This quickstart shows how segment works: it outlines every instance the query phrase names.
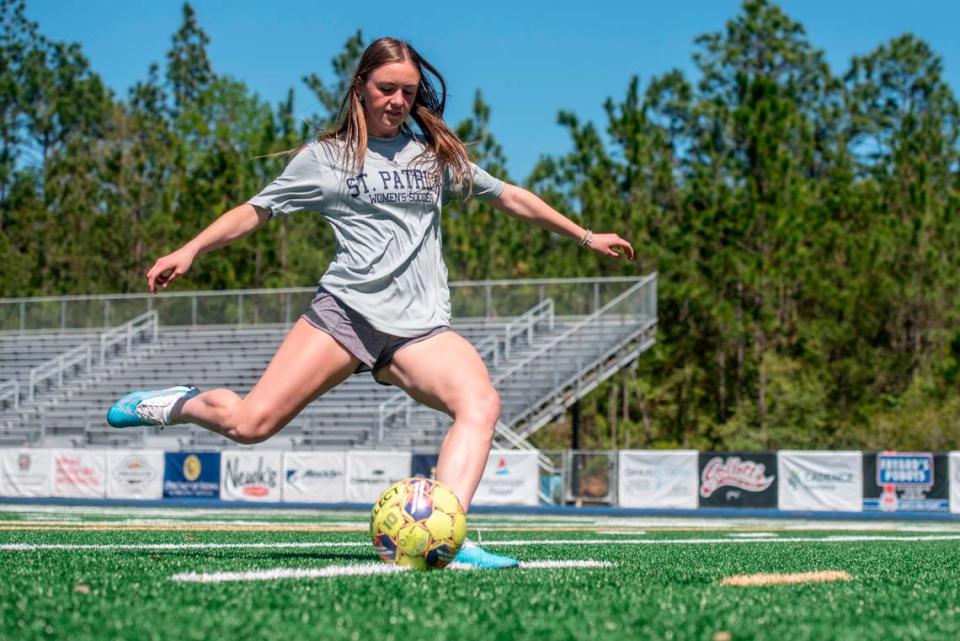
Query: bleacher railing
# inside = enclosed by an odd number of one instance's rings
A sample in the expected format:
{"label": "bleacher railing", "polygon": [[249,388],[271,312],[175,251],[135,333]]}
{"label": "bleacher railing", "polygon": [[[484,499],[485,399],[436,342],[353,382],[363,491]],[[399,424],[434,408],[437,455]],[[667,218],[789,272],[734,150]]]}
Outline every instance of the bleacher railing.
{"label": "bleacher railing", "polygon": [[18,381],[14,379],[10,379],[0,385],[0,410],[5,409],[9,404],[9,409],[17,410],[19,408],[20,392],[20,386]]}
{"label": "bleacher railing", "polygon": [[[315,287],[179,292],[16,298],[0,299],[0,331],[39,331],[110,328],[152,311],[158,313],[158,322],[164,326],[291,324],[305,308],[316,291]],[[450,282],[452,312],[456,319],[515,317],[548,298],[554,301],[556,315],[590,315],[629,286],[645,277],[606,277],[602,278],[561,278],[461,281]]]}
{"label": "bleacher railing", "polygon": [[155,341],[158,335],[158,314],[154,311],[149,311],[127,322],[100,335],[99,344],[99,360],[101,364],[105,362],[110,351],[116,346],[120,345],[119,353],[129,353],[133,348],[135,339],[144,335],[149,336],[151,340]]}
{"label": "bleacher railing", "polygon": [[510,358],[514,338],[526,336],[528,346],[533,346],[534,329],[539,322],[546,321],[549,331],[553,330],[555,326],[554,315],[554,304],[551,298],[540,303],[516,320],[508,324],[504,331],[503,351],[506,359]]}
{"label": "bleacher railing", "polygon": [[[495,387],[503,385],[508,379],[537,380],[536,369],[545,369],[553,372],[554,378],[548,390],[534,403],[526,404],[526,410],[517,415],[507,417],[505,423],[513,428],[522,439],[533,431],[529,426],[523,430],[515,430],[517,426],[565,390],[579,385],[585,374],[619,350],[623,342],[631,340],[638,334],[646,333],[644,345],[630,352],[629,359],[635,358],[637,351],[652,344],[657,315],[656,306],[656,275],[652,274],[639,281],[589,316],[554,338],[505,371],[496,375],[492,381]],[[602,341],[603,351],[599,354],[586,354],[578,349],[575,365],[575,372],[564,379],[559,379],[560,373],[564,370],[560,346],[583,344],[583,335],[588,331],[606,334],[617,341]],[[578,389],[578,397],[590,389]]]}
{"label": "bleacher railing", "polygon": [[[52,385],[51,381],[55,379],[57,386],[62,386],[66,375],[72,372],[79,374],[90,373],[94,364],[94,352],[91,342],[76,346],[29,370],[27,385],[27,400],[32,403],[36,400],[38,390],[44,385],[48,387]],[[100,335],[98,358],[97,363],[104,364],[115,346],[120,346],[114,355],[126,354],[132,351],[135,339],[144,335],[155,341],[158,334],[157,313],[151,311],[137,317]],[[15,397],[19,402],[19,384],[14,379],[0,386],[0,403],[7,393],[5,389],[16,389]]]}
{"label": "bleacher railing", "polygon": [[42,384],[55,378],[57,386],[62,386],[65,374],[76,367],[80,373],[89,372],[92,366],[92,352],[90,344],[81,344],[53,358],[30,370],[28,378],[27,396],[30,402],[34,402],[36,398],[36,391]]}

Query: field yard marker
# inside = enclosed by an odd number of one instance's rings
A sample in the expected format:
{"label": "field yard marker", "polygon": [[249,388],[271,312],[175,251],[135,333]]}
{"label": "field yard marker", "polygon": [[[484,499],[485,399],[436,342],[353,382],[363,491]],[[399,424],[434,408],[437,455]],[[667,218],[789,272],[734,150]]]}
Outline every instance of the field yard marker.
{"label": "field yard marker", "polygon": [[[264,581],[287,579],[318,578],[330,578],[346,576],[366,576],[411,571],[409,567],[379,563],[374,564],[353,564],[304,569],[294,568],[278,568],[240,572],[184,573],[171,576],[171,580],[176,582],[207,583]],[[542,561],[520,562],[520,569],[537,569],[608,568],[613,566],[611,562],[585,560],[573,561]],[[468,564],[451,563],[447,569],[458,571],[473,571],[478,569]]]}
{"label": "field yard marker", "polygon": [[813,571],[815,572],[780,574],[765,574],[741,575],[726,577],[721,581],[721,585],[742,587],[775,585],[798,584],[816,582],[849,581],[853,578],[845,571]]}
{"label": "field yard marker", "polygon": [[[561,539],[504,541],[484,540],[482,545],[492,547],[557,546],[562,545],[576,546],[629,545],[734,545],[769,543],[781,544],[792,543],[844,543],[877,542],[919,543],[926,542],[960,541],[960,535],[926,535],[906,536],[872,535],[836,535],[820,537],[805,536],[765,538],[694,538],[660,539],[651,538],[639,539]],[[317,542],[278,542],[234,543],[222,542],[200,543],[139,543],[117,544],[70,544],[14,543],[0,544],[0,552],[45,551],[102,551],[125,550],[136,551],[157,550],[222,549],[288,549],[367,547],[372,545],[366,541],[347,541],[339,542],[321,541]]]}

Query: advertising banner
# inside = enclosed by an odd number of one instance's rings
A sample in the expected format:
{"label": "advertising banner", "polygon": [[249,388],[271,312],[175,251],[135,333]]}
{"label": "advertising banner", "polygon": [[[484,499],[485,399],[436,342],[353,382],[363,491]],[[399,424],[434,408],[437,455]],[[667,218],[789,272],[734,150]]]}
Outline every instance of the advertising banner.
{"label": "advertising banner", "polygon": [[950,481],[949,486],[950,508],[950,512],[960,512],[960,452],[955,451],[949,453],[949,475]]}
{"label": "advertising banner", "polygon": [[164,454],[162,450],[117,450],[107,452],[107,477],[106,494],[107,498],[144,499],[161,499],[163,495]]}
{"label": "advertising banner", "polygon": [[407,452],[379,451],[349,451],[347,455],[347,470],[346,497],[348,502],[373,503],[382,491],[394,482],[411,477],[411,454]]}
{"label": "advertising banner", "polygon": [[776,455],[772,453],[740,452],[704,452],[699,454],[699,507],[745,507],[772,508],[777,506],[777,468]]}
{"label": "advertising banner", "polygon": [[283,456],[283,501],[288,502],[314,502],[337,503],[346,501],[346,453],[334,451],[319,451],[315,452],[285,452]]}
{"label": "advertising banner", "polygon": [[698,452],[694,450],[621,450],[619,454],[618,491],[619,507],[650,508],[694,509],[698,507]]}
{"label": "advertising banner", "polygon": [[60,497],[89,498],[104,498],[106,494],[106,459],[105,452],[75,449],[53,450],[53,496]]}
{"label": "advertising banner", "polygon": [[793,451],[785,450],[778,453],[779,495],[779,508],[783,510],[838,511],[862,511],[863,482],[862,469],[862,453],[858,451]]}
{"label": "advertising banner", "polygon": [[167,498],[218,498],[220,494],[220,452],[165,452],[164,469],[163,496]]}
{"label": "advertising banner", "polygon": [[236,451],[226,450],[221,453],[221,500],[238,501],[280,502],[282,497],[282,451]]}
{"label": "advertising banner", "polygon": [[539,505],[539,500],[537,492],[539,484],[538,452],[532,451],[492,450],[489,455],[481,481],[472,501],[479,505]]}
{"label": "advertising banner", "polygon": [[886,451],[863,454],[863,471],[864,481],[863,504],[865,511],[947,511],[949,507],[948,490],[949,480],[948,455],[929,452],[900,452]]}
{"label": "advertising banner", "polygon": [[8,450],[0,450],[0,496],[17,497],[50,497],[52,492],[52,451],[47,449],[12,449]]}

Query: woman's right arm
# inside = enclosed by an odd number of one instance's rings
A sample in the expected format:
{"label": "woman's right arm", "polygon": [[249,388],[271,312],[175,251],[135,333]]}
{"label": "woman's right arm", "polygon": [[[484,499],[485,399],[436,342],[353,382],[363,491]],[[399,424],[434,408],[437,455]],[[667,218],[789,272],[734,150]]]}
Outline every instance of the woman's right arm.
{"label": "woman's right arm", "polygon": [[226,212],[185,245],[174,252],[160,258],[147,273],[147,281],[149,292],[156,293],[158,288],[165,288],[177,278],[188,271],[197,256],[226,245],[250,233],[265,223],[271,216],[266,209],[245,203]]}

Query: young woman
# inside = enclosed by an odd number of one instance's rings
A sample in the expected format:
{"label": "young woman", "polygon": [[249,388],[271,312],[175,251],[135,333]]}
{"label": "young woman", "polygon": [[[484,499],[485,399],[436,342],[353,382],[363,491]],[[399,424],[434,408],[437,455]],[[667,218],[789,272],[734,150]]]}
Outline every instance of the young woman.
{"label": "young woman", "polygon": [[[338,249],[311,304],[291,330],[257,384],[244,399],[226,388],[202,392],[190,386],[128,394],[110,408],[106,419],[114,427],[195,423],[242,444],[260,443],[278,432],[309,403],[356,372],[370,371],[378,382],[398,386],[419,402],[450,415],[454,421],[442,444],[435,476],[454,491],[467,509],[486,464],[501,406],[480,356],[469,342],[450,329],[450,300],[440,238],[440,207],[447,197],[476,197],[513,216],[578,241],[580,246],[612,258],[634,258],[631,244],[614,234],[594,234],[563,216],[527,190],[501,182],[470,162],[464,145],[444,123],[445,84],[438,71],[402,40],[381,38],[366,48],[341,106],[337,128],[299,150],[281,175],[248,202],[228,211],[180,249],[157,260],[146,276],[150,292],[166,287],[188,270],[196,257],[251,233],[273,217],[306,210],[322,215],[334,229]],[[518,563],[467,544],[455,560],[483,567],[512,567]],[[440,82],[439,95],[426,71]],[[420,133],[414,134],[408,119],[419,125]]]}

